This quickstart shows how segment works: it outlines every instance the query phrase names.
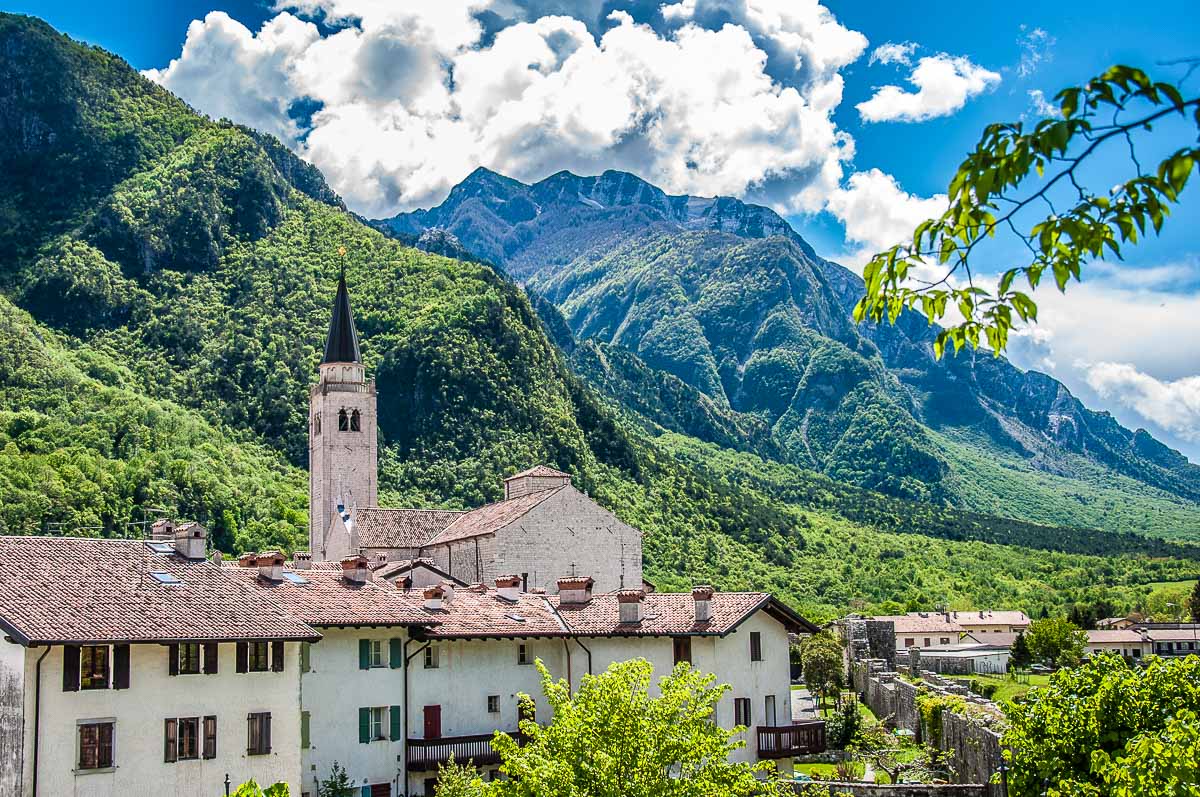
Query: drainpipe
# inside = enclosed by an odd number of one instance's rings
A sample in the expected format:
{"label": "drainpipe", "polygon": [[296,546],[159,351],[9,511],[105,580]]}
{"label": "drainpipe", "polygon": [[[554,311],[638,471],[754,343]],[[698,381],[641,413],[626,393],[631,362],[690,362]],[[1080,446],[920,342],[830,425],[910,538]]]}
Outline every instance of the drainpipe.
{"label": "drainpipe", "polygon": [[52,649],[48,645],[45,650],[37,660],[36,665],[35,688],[34,723],[34,733],[32,761],[33,772],[32,777],[32,791],[33,797],[38,797],[38,771],[40,726],[40,704],[41,670],[42,661]]}
{"label": "drainpipe", "polygon": [[564,636],[563,640],[564,650],[566,657],[566,672],[569,690],[572,688],[572,664],[571,653],[568,641]]}
{"label": "drainpipe", "polygon": [[592,654],[589,648],[585,645],[579,637],[575,637],[574,640],[587,654],[587,674],[593,674],[592,663]]}
{"label": "drainpipe", "polygon": [[407,794],[407,779],[408,773],[407,752],[409,733],[409,679],[410,663],[412,659],[423,651],[431,643],[427,642],[412,653],[408,655],[408,645],[416,640],[410,636],[405,641],[404,645],[403,702],[403,733],[404,739],[401,774],[402,782],[398,791],[403,794]]}

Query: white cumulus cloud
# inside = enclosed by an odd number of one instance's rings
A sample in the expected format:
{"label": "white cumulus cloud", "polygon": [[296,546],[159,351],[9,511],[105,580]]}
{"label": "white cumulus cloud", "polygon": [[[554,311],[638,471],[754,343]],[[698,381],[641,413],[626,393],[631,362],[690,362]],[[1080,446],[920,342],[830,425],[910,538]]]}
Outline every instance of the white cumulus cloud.
{"label": "white cumulus cloud", "polygon": [[878,86],[873,97],[855,106],[864,122],[896,121],[921,121],[954,113],[963,107],[967,100],[998,84],[1001,79],[999,74],[974,64],[968,58],[942,53],[920,59],[907,80],[918,89],[911,92],[897,85]]}
{"label": "white cumulus cloud", "polygon": [[851,261],[864,261],[875,253],[912,237],[913,229],[926,219],[939,217],[947,208],[948,198],[943,194],[925,198],[904,191],[894,177],[876,168],[851,174],[845,186],[834,190],[828,202],[828,209],[845,225],[847,242],[857,249],[850,254]]}
{"label": "white cumulus cloud", "polygon": [[1088,367],[1087,382],[1103,398],[1112,399],[1132,409],[1145,418],[1191,442],[1200,442],[1200,375],[1169,381],[1160,380],[1141,371],[1130,363],[1101,362]]}
{"label": "white cumulus cloud", "polygon": [[875,48],[870,57],[869,64],[873,65],[877,63],[885,65],[890,64],[897,64],[910,65],[912,55],[918,47],[917,43],[909,41],[900,43],[888,42]]}

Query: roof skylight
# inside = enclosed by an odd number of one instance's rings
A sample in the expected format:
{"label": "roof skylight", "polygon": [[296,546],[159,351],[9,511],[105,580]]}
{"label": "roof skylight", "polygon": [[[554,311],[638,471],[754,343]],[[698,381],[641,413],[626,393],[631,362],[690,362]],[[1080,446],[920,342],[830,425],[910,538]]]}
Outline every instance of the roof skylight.
{"label": "roof skylight", "polygon": [[171,573],[163,571],[151,571],[150,576],[160,583],[166,585],[176,585],[182,583],[176,576]]}
{"label": "roof skylight", "polygon": [[283,577],[290,582],[294,584],[300,585],[309,584],[308,580],[293,572],[284,572]]}

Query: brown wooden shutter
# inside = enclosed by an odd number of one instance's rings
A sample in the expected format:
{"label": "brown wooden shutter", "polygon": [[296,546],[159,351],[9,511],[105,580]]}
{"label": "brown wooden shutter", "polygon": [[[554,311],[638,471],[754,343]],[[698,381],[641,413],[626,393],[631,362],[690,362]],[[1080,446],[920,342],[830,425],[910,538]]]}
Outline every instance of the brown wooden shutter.
{"label": "brown wooden shutter", "polygon": [[175,762],[177,759],[178,746],[177,741],[177,720],[173,718],[165,719],[164,740],[164,762]]}
{"label": "brown wooden shutter", "polygon": [[260,716],[262,717],[263,752],[269,754],[271,751],[271,713],[264,713]]}
{"label": "brown wooden shutter", "polygon": [[113,649],[113,689],[125,689],[129,688],[130,682],[130,649],[129,645],[115,645]]}
{"label": "brown wooden shutter", "polygon": [[203,758],[208,759],[216,758],[216,716],[210,715],[203,718]]}
{"label": "brown wooden shutter", "polygon": [[240,673],[244,673],[248,672],[248,644],[244,641],[240,641],[236,643],[236,672]]}
{"label": "brown wooden shutter", "polygon": [[168,655],[169,659],[168,664],[168,674],[171,676],[178,676],[179,654],[179,644],[170,644],[168,647]]}
{"label": "brown wooden shutter", "polygon": [[273,671],[280,672],[284,671],[285,657],[285,644],[283,640],[272,640],[271,665]]}
{"label": "brown wooden shutter", "polygon": [[68,645],[63,648],[63,691],[78,691],[80,683],[80,647]]}
{"label": "brown wooden shutter", "polygon": [[205,643],[203,647],[203,672],[206,674],[218,674],[218,644],[214,642],[210,643]]}

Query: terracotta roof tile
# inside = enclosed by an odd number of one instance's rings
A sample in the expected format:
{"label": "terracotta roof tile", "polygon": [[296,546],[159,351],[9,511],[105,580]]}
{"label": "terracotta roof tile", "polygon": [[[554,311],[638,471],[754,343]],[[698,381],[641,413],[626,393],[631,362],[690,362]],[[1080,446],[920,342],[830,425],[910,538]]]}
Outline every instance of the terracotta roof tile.
{"label": "terracotta roof tile", "polygon": [[[339,565],[337,570],[328,569],[295,571],[286,569],[284,579],[274,582],[260,578],[257,568],[227,567],[229,575],[254,591],[271,600],[296,617],[313,626],[384,625],[427,625],[435,622],[422,611],[415,609],[411,602],[401,598],[390,583],[373,581],[357,584],[346,580]],[[306,583],[296,583],[288,575]]]}
{"label": "terracotta roof tile", "polygon": [[441,611],[424,609],[421,591],[397,592],[413,603],[426,617],[440,623],[426,634],[430,639],[447,638],[523,637],[538,636],[564,636],[568,631],[559,620],[546,596],[522,592],[515,601],[503,600],[495,590],[477,591],[469,589],[456,589]]}
{"label": "terracotta roof tile", "polygon": [[1130,643],[1139,644],[1146,641],[1142,634],[1132,629],[1124,629],[1122,630],[1087,630],[1086,632],[1089,643]]}
{"label": "terracotta roof tile", "polygon": [[539,504],[567,487],[563,485],[490,504],[462,514],[438,534],[426,542],[426,546],[435,545],[492,533],[518,520]]}
{"label": "terracotta roof tile", "polygon": [[935,633],[956,634],[963,633],[963,627],[958,622],[948,622],[941,613],[931,613],[925,616],[916,614],[889,616],[876,616],[874,620],[887,621],[893,621],[896,635],[911,633]]}
{"label": "terracotta roof tile", "polygon": [[369,548],[418,548],[466,513],[459,511],[432,509],[393,509],[371,507],[356,509],[353,514],[360,547]]}
{"label": "terracotta roof tile", "polygon": [[525,477],[570,477],[570,474],[555,469],[542,464],[533,467],[515,474],[506,478],[505,481]]}
{"label": "terracotta roof tile", "polygon": [[710,602],[711,620],[700,625],[694,622],[695,602],[690,593],[666,593],[656,592],[647,594],[642,602],[643,620],[639,623],[620,623],[617,593],[596,594],[589,602],[582,604],[562,604],[556,596],[549,599],[569,628],[579,635],[643,635],[647,636],[679,634],[725,635],[770,600],[766,593],[716,592]]}
{"label": "terracotta roof tile", "polygon": [[[173,553],[158,554],[140,541],[37,536],[17,537],[0,537],[0,622],[19,640],[30,642],[121,642],[273,638],[319,639],[320,635],[303,622],[291,616],[274,603],[229,577],[223,568],[207,560],[189,561]],[[178,580],[177,584],[162,584],[149,573],[164,572]]]}

